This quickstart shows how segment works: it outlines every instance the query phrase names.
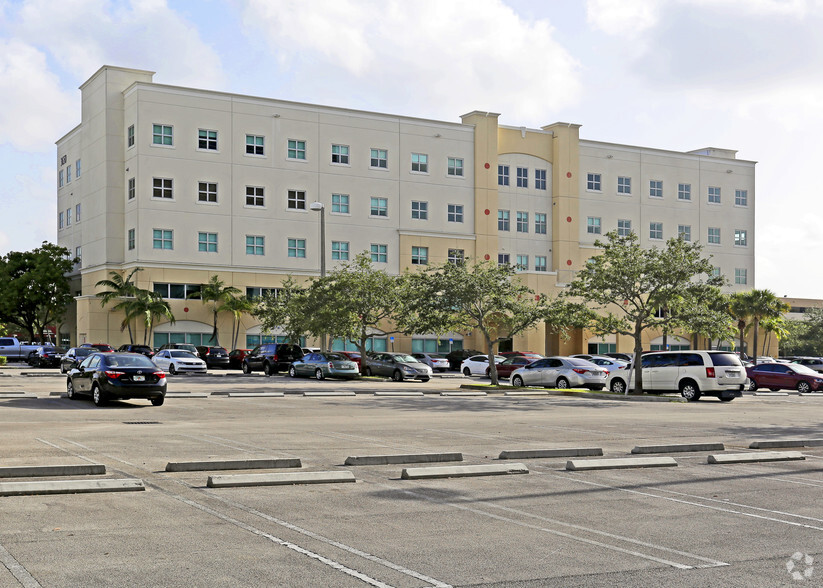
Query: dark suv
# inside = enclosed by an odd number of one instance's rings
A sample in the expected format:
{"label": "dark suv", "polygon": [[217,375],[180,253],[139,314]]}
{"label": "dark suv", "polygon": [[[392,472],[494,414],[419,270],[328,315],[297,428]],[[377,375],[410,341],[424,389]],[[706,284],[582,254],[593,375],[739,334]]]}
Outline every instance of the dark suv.
{"label": "dark suv", "polygon": [[281,343],[279,344],[263,344],[253,349],[243,360],[242,369],[244,373],[248,374],[254,371],[263,371],[265,375],[272,375],[288,369],[292,361],[302,358],[304,354],[301,347],[297,345]]}
{"label": "dark suv", "polygon": [[131,344],[124,344],[117,348],[117,353],[123,353],[127,352],[134,353],[138,353],[150,358],[154,355],[153,349],[147,345]]}
{"label": "dark suv", "polygon": [[197,346],[197,350],[200,356],[206,363],[208,368],[210,369],[214,367],[227,369],[229,366],[229,355],[226,349],[222,347],[210,346]]}

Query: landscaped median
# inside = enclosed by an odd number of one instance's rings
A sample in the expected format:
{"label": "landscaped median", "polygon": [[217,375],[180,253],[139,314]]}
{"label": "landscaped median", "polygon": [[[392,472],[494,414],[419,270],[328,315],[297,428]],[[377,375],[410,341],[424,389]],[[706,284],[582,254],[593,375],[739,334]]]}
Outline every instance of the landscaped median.
{"label": "landscaped median", "polygon": [[463,384],[459,388],[469,390],[479,390],[491,394],[499,393],[505,395],[527,396],[531,395],[538,396],[568,396],[597,399],[625,401],[656,402],[669,402],[684,403],[688,401],[678,395],[632,395],[619,394],[608,391],[594,391],[586,389],[560,389],[529,387],[516,387],[509,385],[473,384]]}

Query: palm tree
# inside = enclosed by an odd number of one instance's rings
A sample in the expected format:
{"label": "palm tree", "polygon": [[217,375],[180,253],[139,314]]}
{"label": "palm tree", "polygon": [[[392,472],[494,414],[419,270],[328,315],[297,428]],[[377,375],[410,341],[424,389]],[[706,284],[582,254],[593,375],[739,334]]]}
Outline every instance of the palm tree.
{"label": "palm tree", "polygon": [[776,318],[772,317],[764,318],[760,324],[767,335],[764,339],[763,349],[762,353],[765,355],[772,334],[774,334],[779,343],[780,342],[790,335],[790,328],[788,322],[781,316]]}
{"label": "palm tree", "polygon": [[740,335],[741,353],[742,349],[744,332],[751,328],[754,328],[753,351],[753,360],[756,365],[759,326],[762,320],[779,318],[781,314],[788,311],[790,307],[779,299],[771,290],[761,290],[753,289],[747,292],[743,292],[732,295],[730,305],[730,311],[738,320],[738,327]]}
{"label": "palm tree", "polygon": [[[109,271],[109,279],[99,280],[95,286],[109,288],[95,295],[101,299],[101,307],[103,307],[114,299],[125,299],[134,297],[139,290],[132,279],[137,272],[142,271],[142,268],[136,266],[124,279],[123,275],[115,271]],[[121,331],[127,328],[129,333],[130,343],[134,343],[131,325],[131,319],[127,319],[121,327]],[[111,309],[127,311],[130,301],[128,300],[122,300]]]}
{"label": "palm tree", "polygon": [[232,333],[232,349],[236,349],[240,330],[240,320],[243,313],[249,313],[255,308],[255,303],[244,295],[233,297],[223,304],[222,309],[232,313],[233,318]]}
{"label": "palm tree", "polygon": [[219,346],[218,322],[218,313],[226,310],[225,305],[232,299],[241,292],[238,288],[231,286],[224,286],[225,283],[216,275],[213,275],[207,284],[201,284],[200,291],[189,295],[189,298],[194,298],[199,299],[205,304],[212,302],[213,322],[213,332],[210,340],[214,341],[215,345]]}
{"label": "palm tree", "polygon": [[[738,292],[731,295],[729,299],[729,312],[737,322],[739,337],[739,351],[741,362],[744,358],[744,338],[747,328],[749,319],[751,318],[753,301],[752,300],[751,292]],[[756,348],[754,354],[756,357]]]}

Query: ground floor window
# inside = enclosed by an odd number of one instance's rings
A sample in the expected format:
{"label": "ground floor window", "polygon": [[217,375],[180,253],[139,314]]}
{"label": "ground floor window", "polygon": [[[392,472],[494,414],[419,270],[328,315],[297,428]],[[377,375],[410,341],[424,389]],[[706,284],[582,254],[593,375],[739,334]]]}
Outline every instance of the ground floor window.
{"label": "ground floor window", "polygon": [[[366,351],[383,352],[387,351],[387,337],[371,337],[366,340]],[[331,351],[357,351],[358,349],[357,344],[353,341],[336,338],[331,341]]]}
{"label": "ground floor window", "polygon": [[670,344],[665,346],[661,344],[650,344],[651,351],[677,351],[690,350],[691,346],[687,344]]}
{"label": "ground floor window", "polygon": [[588,349],[587,353],[593,355],[601,355],[607,353],[616,353],[616,343],[597,342],[595,343],[588,343]]}
{"label": "ground floor window", "polygon": [[463,340],[453,339],[451,343],[449,338],[442,339],[430,338],[412,338],[412,353],[448,353],[453,350],[459,350],[463,349]]}
{"label": "ground floor window", "polygon": [[[290,342],[287,336],[279,335],[268,335],[258,334],[256,335],[246,335],[246,346],[248,349],[252,349],[262,344],[269,344],[273,343],[277,344],[282,343],[288,343]],[[304,336],[299,339],[299,345],[303,348],[306,344],[306,340]]]}
{"label": "ground floor window", "polygon": [[196,346],[203,345],[207,345],[210,343],[211,333],[159,333],[155,332],[153,338],[153,344],[156,349],[164,345],[170,343],[185,343],[192,344]]}

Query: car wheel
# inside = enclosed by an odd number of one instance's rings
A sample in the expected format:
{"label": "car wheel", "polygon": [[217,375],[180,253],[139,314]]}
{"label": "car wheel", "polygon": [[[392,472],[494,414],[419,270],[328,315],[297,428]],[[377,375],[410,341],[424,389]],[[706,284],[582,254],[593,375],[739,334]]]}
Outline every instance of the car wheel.
{"label": "car wheel", "polygon": [[268,363],[264,363],[263,369],[264,375],[269,376],[273,375],[277,371],[274,371],[272,365]]}
{"label": "car wheel", "polygon": [[719,398],[721,402],[728,402],[732,401],[735,397],[734,395],[721,395]]}
{"label": "car wheel", "polygon": [[297,377],[296,371],[294,367],[292,366],[290,366],[288,373],[290,377],[294,378]]}
{"label": "car wheel", "polygon": [[106,401],[102,391],[98,385],[94,384],[92,388],[92,396],[95,406],[99,407],[105,404]]}
{"label": "car wheel", "polygon": [[401,382],[403,379],[403,375],[400,370],[395,370],[392,375],[392,377],[393,381],[397,382]]}
{"label": "car wheel", "polygon": [[71,400],[77,399],[76,398],[76,396],[73,384],[70,378],[67,381],[67,398]]}
{"label": "car wheel", "polygon": [[610,388],[612,393],[619,394],[625,394],[626,390],[626,385],[620,378],[616,378],[612,380]]}
{"label": "car wheel", "polygon": [[174,364],[172,362],[169,366],[169,372],[171,375],[175,375],[178,373],[176,368]]}
{"label": "car wheel", "polygon": [[160,406],[164,404],[164,396],[161,396],[150,399],[153,406]]}
{"label": "car wheel", "polygon": [[776,392],[780,390],[780,388],[772,387],[768,389],[773,392]]}
{"label": "car wheel", "polygon": [[315,378],[318,380],[323,380],[326,378],[325,377],[322,370],[318,368],[318,369],[315,370]]}
{"label": "car wheel", "polygon": [[513,387],[523,387],[524,383],[522,377],[518,375],[516,375],[511,379],[511,383]]}
{"label": "car wheel", "polygon": [[485,373],[486,377],[491,377],[491,372],[490,368],[486,368]]}
{"label": "car wheel", "polygon": [[797,384],[797,391],[801,394],[805,394],[810,392],[811,388],[809,383],[805,381],[802,381]]}
{"label": "car wheel", "polygon": [[242,372],[245,374],[249,374],[251,373],[251,369],[249,365],[249,364],[244,362],[242,365]]}
{"label": "car wheel", "polygon": [[566,378],[562,377],[561,377],[557,379],[555,386],[559,389],[567,389],[571,386],[569,386],[569,382]]}
{"label": "car wheel", "polygon": [[64,366],[61,365],[60,368],[60,372],[61,374],[65,374],[67,371]]}
{"label": "car wheel", "polygon": [[369,377],[373,376],[372,375],[372,370],[368,367],[366,367],[364,371],[364,376]]}
{"label": "car wheel", "polygon": [[757,390],[759,387],[755,380],[754,379],[750,379],[748,390],[753,392]]}
{"label": "car wheel", "polygon": [[463,370],[464,377],[465,376],[469,377],[472,375],[471,371],[469,367],[465,367]]}
{"label": "car wheel", "polygon": [[680,390],[681,396],[690,402],[699,400],[701,396],[701,393],[696,383],[690,380],[687,380],[681,383]]}

